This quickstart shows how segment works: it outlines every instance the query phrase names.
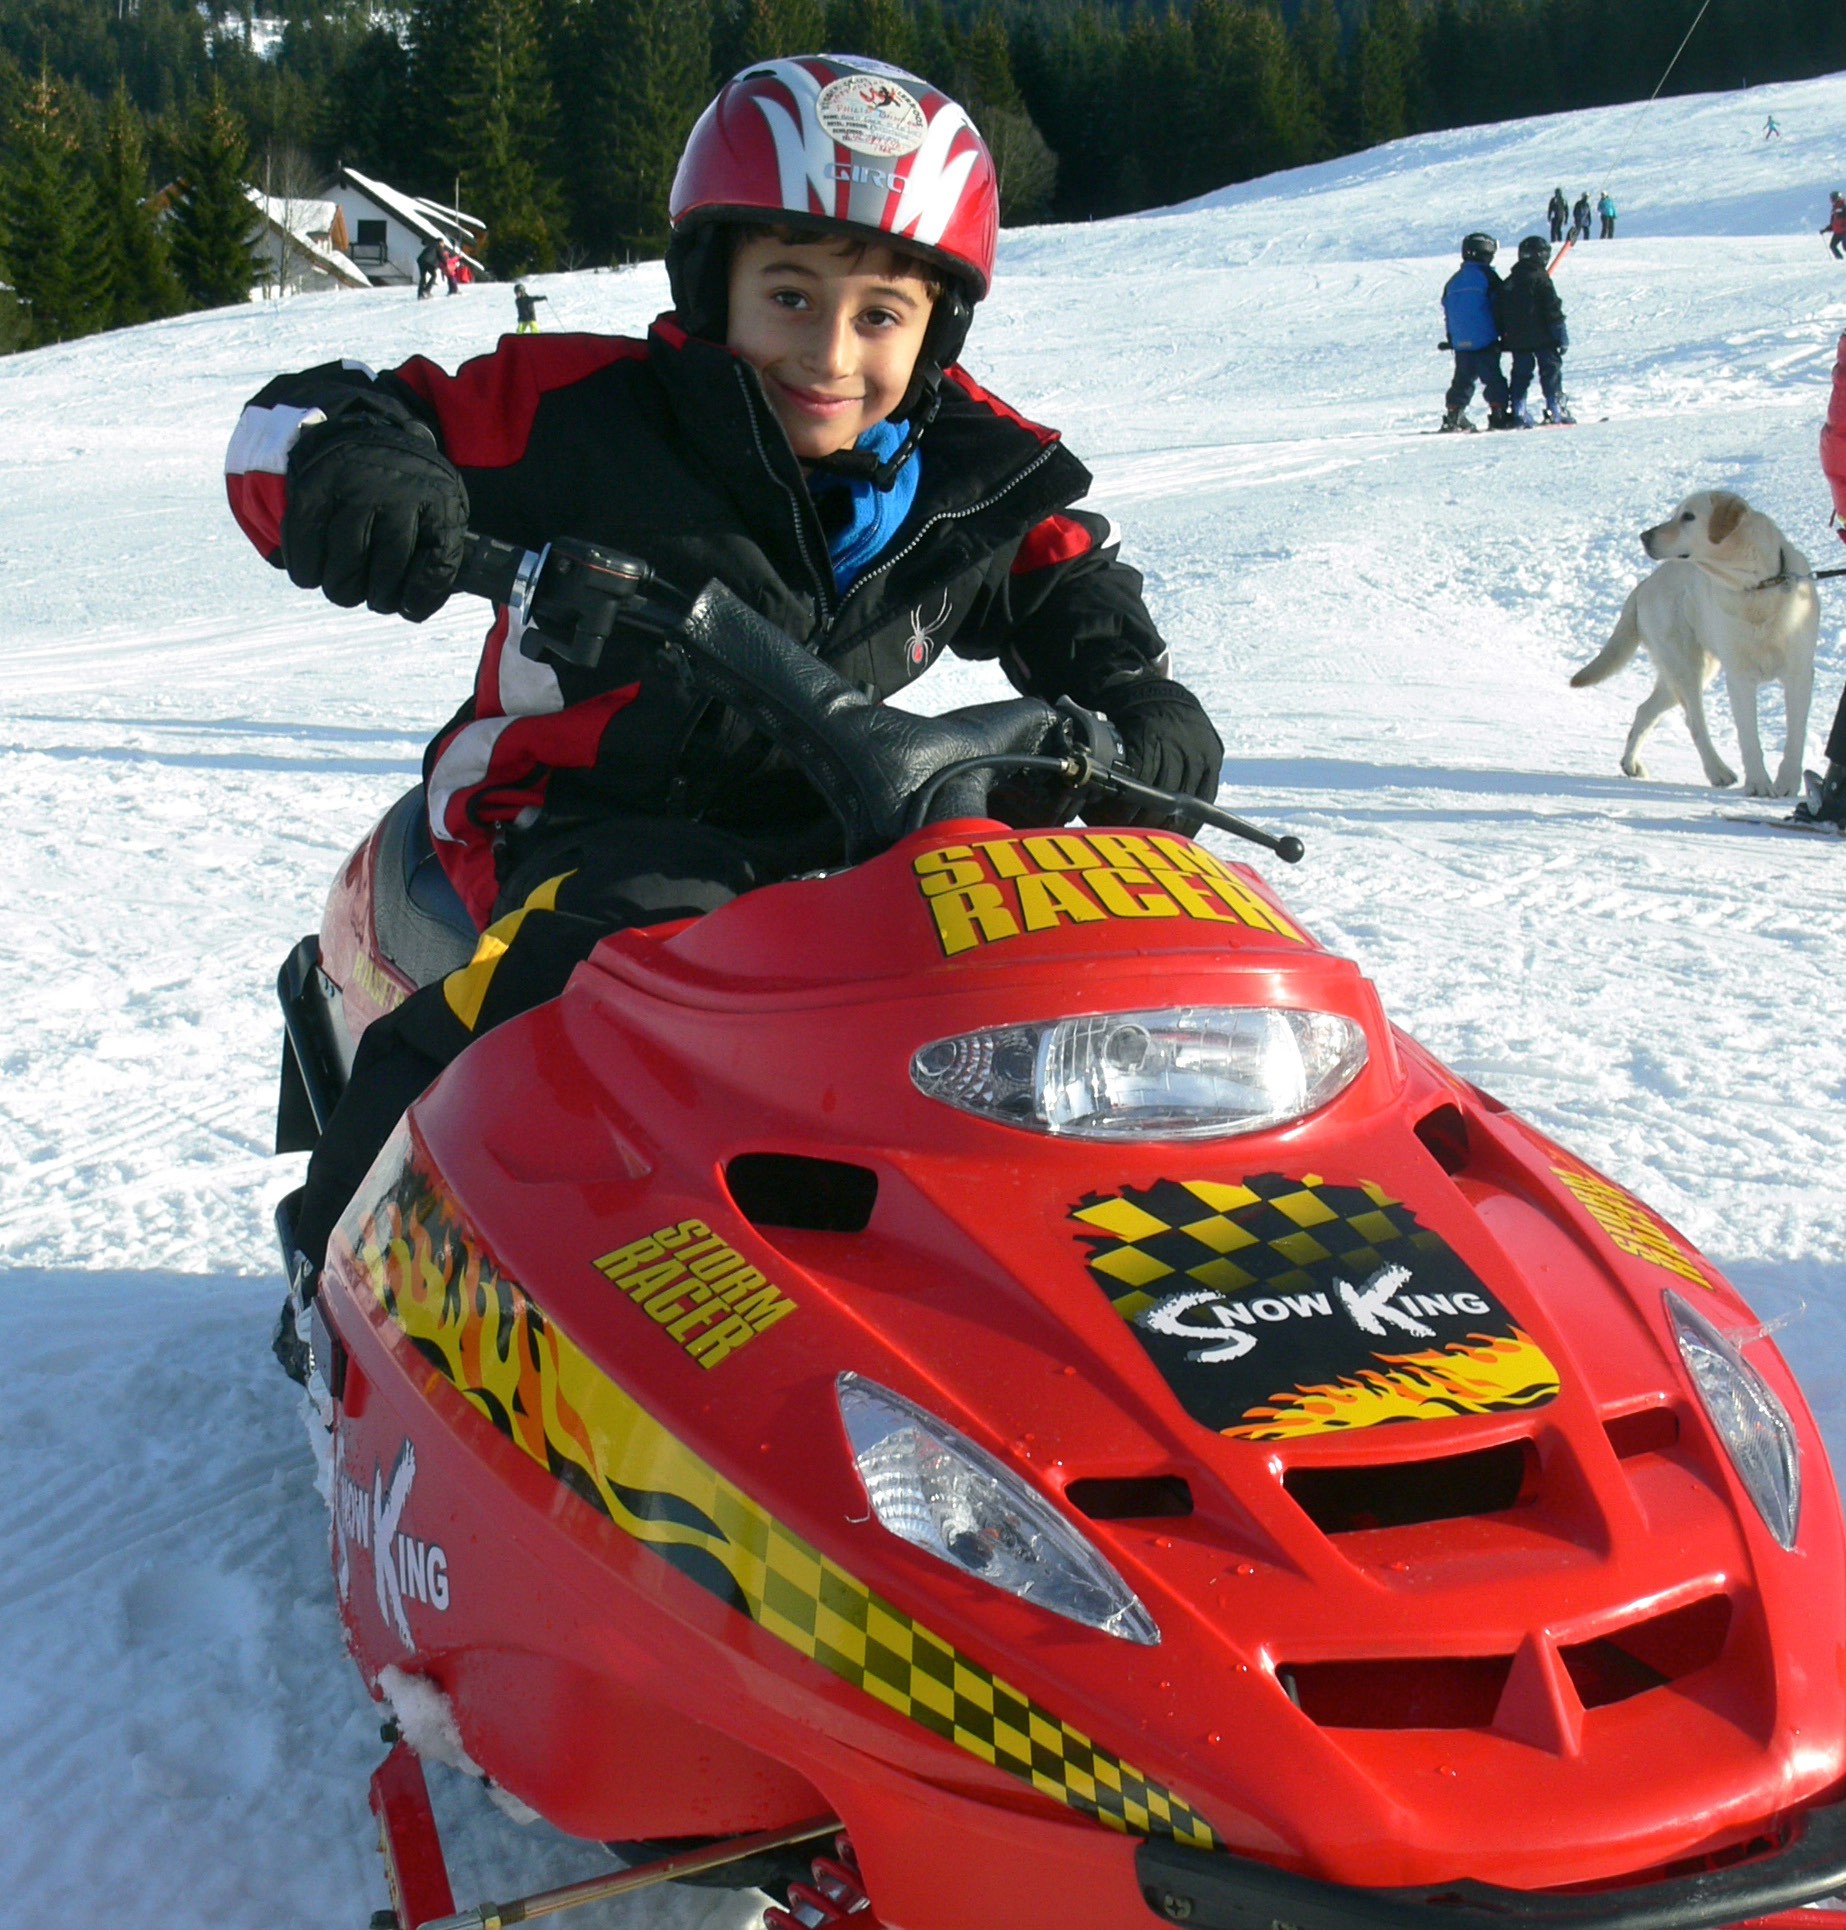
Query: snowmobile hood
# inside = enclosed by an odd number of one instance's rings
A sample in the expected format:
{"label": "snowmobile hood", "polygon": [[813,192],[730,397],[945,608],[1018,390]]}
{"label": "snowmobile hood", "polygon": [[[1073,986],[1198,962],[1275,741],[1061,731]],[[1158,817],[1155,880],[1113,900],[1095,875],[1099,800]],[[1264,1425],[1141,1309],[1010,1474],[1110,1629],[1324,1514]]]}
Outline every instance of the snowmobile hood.
{"label": "snowmobile hood", "polygon": [[[601,1401],[649,1439],[647,1540],[735,1495],[846,1602],[927,1632],[931,1650],[1079,1740],[1050,1768],[931,1712],[928,1684],[876,1689],[876,1719],[937,1751],[926,1772],[946,1785],[1021,1778],[1037,1795],[1193,1847],[1229,1849],[1334,1882],[1420,1884],[1485,1873],[1517,1889],[1629,1877],[1733,1850],[1846,1774],[1846,1546],[1829,1484],[1812,1480],[1793,1549],[1776,1545],[1729,1463],[1670,1337],[1667,1290],[1746,1341],[1756,1324],[1720,1277],[1670,1226],[1391,1031],[1364,977],[1318,947],[1253,878],[1166,834],[1018,834],[969,822],[936,827],[850,873],[761,890],[685,928],[608,939],[560,999],[480,1040],[411,1113],[412,1190],[470,1251],[479,1310],[416,1265],[425,1236],[355,1217],[346,1229],[387,1323],[499,1425],[545,1466],[585,1467],[581,1417]],[[1213,1141],[1079,1142],[968,1116],[922,1094],[907,1067],[926,1040],[1002,1020],[1174,1004],[1269,1002],[1343,1013],[1366,1032],[1368,1063],[1333,1102],[1282,1129]],[[873,1519],[840,1419],[840,1373],[893,1390],[958,1432],[1056,1507],[1136,1593],[1161,1637],[1145,1646],[1062,1620],[898,1539]],[[669,1557],[734,1610],[741,1644],[767,1630],[831,1673],[844,1700],[809,1712],[864,1747],[867,1647],[831,1646],[722,1548],[711,1571]],[[492,1355],[459,1329],[494,1316],[492,1278],[571,1351],[569,1415],[554,1388],[489,1402],[464,1384]],[[1752,1340],[1749,1357],[1788,1409],[1810,1466],[1825,1468],[1817,1432],[1774,1348]]]}

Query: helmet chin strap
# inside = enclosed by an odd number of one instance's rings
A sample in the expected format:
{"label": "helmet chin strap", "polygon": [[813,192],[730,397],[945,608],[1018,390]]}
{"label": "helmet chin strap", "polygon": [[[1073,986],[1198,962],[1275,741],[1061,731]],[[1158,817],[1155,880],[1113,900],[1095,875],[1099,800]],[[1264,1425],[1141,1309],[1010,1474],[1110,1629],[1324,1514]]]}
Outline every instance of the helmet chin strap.
{"label": "helmet chin strap", "polygon": [[888,491],[913,454],[940,407],[940,371],[933,369],[923,376],[920,394],[909,412],[905,437],[890,457],[882,460],[872,451],[850,448],[818,459],[807,465],[809,469],[853,481],[869,481],[877,490]]}

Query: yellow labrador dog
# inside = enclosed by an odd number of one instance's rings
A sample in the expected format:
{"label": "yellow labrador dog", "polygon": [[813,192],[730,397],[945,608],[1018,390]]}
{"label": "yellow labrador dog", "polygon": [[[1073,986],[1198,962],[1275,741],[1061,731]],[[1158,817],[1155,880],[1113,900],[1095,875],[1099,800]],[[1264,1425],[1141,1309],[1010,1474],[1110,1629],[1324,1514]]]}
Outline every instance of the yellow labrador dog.
{"label": "yellow labrador dog", "polygon": [[[1774,523],[1733,493],[1718,491],[1690,495],[1666,522],[1641,532],[1642,546],[1660,565],[1629,594],[1608,644],[1569,680],[1577,688],[1605,681],[1645,645],[1657,673],[1656,685],[1637,710],[1619,763],[1626,775],[1645,778],[1638,748],[1658,718],[1675,705],[1682,707],[1707,778],[1714,787],[1734,784],[1737,777],[1712,746],[1702,692],[1722,666],[1744,765],[1747,795],[1788,796],[1800,790],[1819,616],[1818,598],[1809,559],[1785,540]],[[1782,684],[1786,715],[1785,747],[1773,781],[1764,763],[1757,722],[1757,692],[1763,684]]]}

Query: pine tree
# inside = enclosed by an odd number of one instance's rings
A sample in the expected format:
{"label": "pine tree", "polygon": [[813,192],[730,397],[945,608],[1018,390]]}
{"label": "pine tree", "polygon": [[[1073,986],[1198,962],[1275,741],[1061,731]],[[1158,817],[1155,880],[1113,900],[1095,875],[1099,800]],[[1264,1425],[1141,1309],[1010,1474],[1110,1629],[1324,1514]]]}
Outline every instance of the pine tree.
{"label": "pine tree", "polygon": [[0,260],[17,304],[17,325],[25,346],[38,346],[73,339],[106,326],[109,319],[109,273],[100,220],[86,163],[73,124],[76,117],[61,88],[45,73],[27,89],[12,122],[7,163],[0,175]]}
{"label": "pine tree", "polygon": [[831,50],[871,57],[913,72],[918,64],[917,38],[912,17],[902,0],[828,0],[826,12],[828,44]]}
{"label": "pine tree", "polygon": [[1308,159],[1320,159],[1346,150],[1348,143],[1348,108],[1342,25],[1334,0],[1306,0],[1294,23],[1292,38],[1303,87]]}
{"label": "pine tree", "polygon": [[590,66],[587,125],[581,130],[577,167],[587,219],[585,233],[594,246],[619,259],[630,252],[659,253],[668,234],[667,199],[681,149],[710,92],[710,16],[704,0],[590,0],[585,51]]}
{"label": "pine tree", "polygon": [[453,92],[448,96],[443,160],[466,183],[468,202],[487,223],[487,261],[497,275],[510,276],[554,265],[561,226],[561,194],[546,165],[552,142],[554,105],[539,38],[536,0],[469,0],[453,55]]}
{"label": "pine tree", "polygon": [[740,66],[792,55],[820,52],[826,42],[826,16],[822,0],[748,0],[743,26]]}
{"label": "pine tree", "polygon": [[177,152],[181,189],[171,212],[171,246],[174,268],[195,307],[214,307],[245,301],[258,271],[251,246],[257,225],[257,213],[247,194],[248,146],[244,125],[231,108],[218,81],[193,105],[182,130]]}
{"label": "pine tree", "polygon": [[1355,60],[1355,87],[1359,141],[1364,146],[1378,145],[1416,130],[1415,98],[1418,76],[1417,24],[1407,0],[1375,0],[1359,32]]}
{"label": "pine tree", "polygon": [[119,82],[109,110],[97,166],[96,186],[109,274],[107,326],[118,327],[177,313],[186,305],[184,295],[172,267],[166,240],[148,200],[148,168],[141,119]]}

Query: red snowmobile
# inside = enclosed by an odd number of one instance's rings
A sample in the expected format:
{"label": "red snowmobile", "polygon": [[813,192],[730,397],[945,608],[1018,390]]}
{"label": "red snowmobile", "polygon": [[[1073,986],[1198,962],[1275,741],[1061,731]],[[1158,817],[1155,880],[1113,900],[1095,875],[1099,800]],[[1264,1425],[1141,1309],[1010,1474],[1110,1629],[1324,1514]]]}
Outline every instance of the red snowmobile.
{"label": "red snowmobile", "polygon": [[[1257,876],[1174,831],[1070,827],[1070,802],[1103,793],[1245,831],[1220,811],[1127,784],[1097,726],[1024,700],[929,721],[872,704],[714,585],[685,608],[626,562],[570,545],[524,559],[483,546],[480,580],[528,626],[525,647],[592,657],[612,625],[638,626],[795,755],[842,819],[853,863],[752,893],[698,920],[610,936],[555,1001],[483,1035],[411,1110],[347,1212],[302,1322],[331,1453],[332,1561],[351,1651],[403,1734],[373,1783],[400,1926],[510,1924],[667,1876],[779,1883],[833,1838],[779,1921],[911,1930],[1281,1930],[1687,1930],[1785,1914],[1846,1887],[1846,1546],[1821,1439],[1785,1364],[1737,1293],[1672,1226],[1397,1032],[1359,970],[1320,947]],[[469,953],[475,935],[435,865],[413,797],[372,832],[284,973],[283,1146],[310,1144],[369,1018]],[[417,1755],[439,1755],[632,1866],[607,1879],[456,1913]],[[984,800],[990,783],[1038,786],[1040,830],[998,821]]]}

